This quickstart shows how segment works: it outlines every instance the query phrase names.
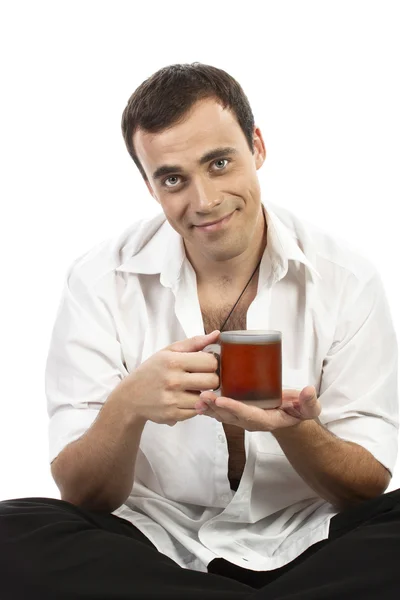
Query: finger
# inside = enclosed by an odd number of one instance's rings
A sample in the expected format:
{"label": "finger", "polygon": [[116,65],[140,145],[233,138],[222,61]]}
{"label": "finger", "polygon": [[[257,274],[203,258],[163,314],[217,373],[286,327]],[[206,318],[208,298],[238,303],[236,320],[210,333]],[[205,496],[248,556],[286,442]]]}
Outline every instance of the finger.
{"label": "finger", "polygon": [[282,400],[288,402],[293,402],[293,400],[297,400],[300,394],[300,390],[289,389],[287,390],[282,390]]}
{"label": "finger", "polygon": [[317,396],[316,389],[312,386],[308,386],[300,392],[299,399],[299,408],[302,419],[313,419],[319,416],[321,412],[321,405]]}
{"label": "finger", "polygon": [[212,411],[223,423],[235,425],[239,425],[240,422],[237,416],[231,412],[227,410],[223,409],[219,407],[213,406]]}
{"label": "finger", "polygon": [[200,402],[208,406],[208,410],[213,412],[217,416],[221,419],[222,422],[227,423],[233,424],[237,424],[238,422],[237,416],[230,411],[223,408],[217,405],[216,400],[220,398],[213,393],[206,392],[201,394],[199,401]]}
{"label": "finger", "polygon": [[180,353],[175,355],[174,359],[179,361],[178,364],[184,371],[191,373],[215,373],[218,368],[218,360],[214,354],[200,351],[195,353]]}
{"label": "finger", "polygon": [[[287,414],[281,409],[264,409],[225,397],[215,397],[215,410],[224,410],[229,412],[240,424],[244,428],[250,431],[270,431],[282,427],[286,427],[297,423],[299,420]],[[205,392],[200,395],[201,400],[207,401],[210,392]]]}
{"label": "finger", "polygon": [[199,398],[208,403],[210,403],[208,402],[214,403],[217,398],[219,397],[215,392],[210,389],[208,390],[202,391]]}
{"label": "finger", "polygon": [[197,410],[191,409],[180,409],[176,416],[176,421],[178,422],[187,420],[192,418],[199,415],[197,414],[199,414]]}
{"label": "finger", "polygon": [[217,420],[217,421],[222,423],[223,422],[220,416],[213,411],[211,410],[206,411],[201,413],[200,412],[201,416],[205,416]]}
{"label": "finger", "polygon": [[195,408],[197,412],[202,413],[204,413],[206,410],[207,412],[209,408],[208,404],[203,401],[199,399],[195,404]]}
{"label": "finger", "polygon": [[314,386],[306,386],[300,393],[300,397],[301,397],[305,400],[317,400],[317,395],[316,390]]}
{"label": "finger", "polygon": [[299,410],[299,399],[300,391],[293,389],[286,389],[282,391],[282,402],[280,408],[284,411],[286,411],[293,416],[300,417]]}
{"label": "finger", "polygon": [[237,419],[226,411],[217,408],[214,403],[208,400],[204,401],[205,400],[199,400],[199,405],[200,403],[207,408],[199,411],[199,414],[211,417],[222,423],[237,424]]}
{"label": "finger", "polygon": [[184,340],[178,341],[167,347],[166,350],[171,350],[175,352],[197,352],[202,350],[208,345],[215,342],[218,339],[220,331],[216,330],[211,333],[206,335],[200,335],[192,337]]}
{"label": "finger", "polygon": [[196,403],[199,399],[199,393],[194,392],[190,391],[184,391],[179,393],[176,397],[176,407],[179,411],[180,409],[185,410],[196,410],[195,407]]}
{"label": "finger", "polygon": [[197,410],[202,413],[210,411],[214,411],[213,410],[215,406],[210,400],[210,399],[206,397],[204,398],[202,393],[195,404],[196,411]]}
{"label": "finger", "polygon": [[195,408],[196,404],[199,400],[199,393],[189,391],[180,393],[177,399],[177,405],[174,411],[174,419],[177,421],[184,421],[197,416],[200,412]]}
{"label": "finger", "polygon": [[215,410],[223,410],[227,411],[238,418],[242,418],[247,419],[255,417],[258,418],[262,418],[265,411],[261,408],[250,405],[243,401],[238,401],[230,398],[222,397],[217,397],[214,402],[216,407]]}
{"label": "finger", "polygon": [[185,390],[196,391],[201,392],[205,390],[215,390],[219,388],[219,376],[215,373],[206,374],[204,373],[185,373],[182,377],[182,386]]}

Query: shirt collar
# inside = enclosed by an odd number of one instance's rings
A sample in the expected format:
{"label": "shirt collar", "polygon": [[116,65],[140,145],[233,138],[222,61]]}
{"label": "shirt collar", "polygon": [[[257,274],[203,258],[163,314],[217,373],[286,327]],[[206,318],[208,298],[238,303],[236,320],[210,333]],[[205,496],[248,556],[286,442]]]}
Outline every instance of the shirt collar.
{"label": "shirt collar", "polygon": [[[143,226],[128,250],[129,257],[116,270],[122,272],[141,274],[160,274],[160,282],[167,287],[173,287],[180,277],[183,264],[187,260],[182,238],[171,226],[162,212],[150,221],[144,222],[148,226]],[[269,258],[273,275],[275,280],[283,279],[288,270],[290,261],[296,261],[305,265],[313,276],[321,277],[315,266],[315,253],[309,239],[308,248],[309,258],[304,254],[299,245],[295,235],[279,218],[270,206],[263,202],[268,225],[267,246],[262,263]]]}
{"label": "shirt collar", "polygon": [[144,222],[147,226],[144,230],[144,234],[138,236],[127,252],[130,257],[115,269],[120,272],[124,272],[136,274],[160,274],[161,283],[167,287],[171,287],[179,278],[183,264],[186,258],[184,246],[182,238],[170,225],[163,212],[150,221]]}
{"label": "shirt collar", "polygon": [[272,207],[264,202],[264,211],[266,215],[268,225],[267,242],[266,252],[270,258],[273,272],[276,280],[282,279],[288,271],[289,267],[289,261],[302,264],[306,266],[312,277],[322,278],[316,267],[316,257],[315,248],[310,238],[305,236],[304,244],[307,249],[308,258],[301,248],[298,240],[294,231],[287,227],[274,211]]}

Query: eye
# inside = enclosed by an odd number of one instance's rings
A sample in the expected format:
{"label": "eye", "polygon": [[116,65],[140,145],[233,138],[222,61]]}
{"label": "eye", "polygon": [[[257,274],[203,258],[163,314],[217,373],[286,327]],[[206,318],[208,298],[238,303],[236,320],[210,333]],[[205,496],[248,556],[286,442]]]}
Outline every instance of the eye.
{"label": "eye", "polygon": [[165,186],[170,188],[175,187],[180,183],[180,179],[179,176],[170,176],[166,179],[165,179],[163,183]]}
{"label": "eye", "polygon": [[227,165],[229,161],[226,159],[217,159],[213,164],[217,166],[217,170],[222,170]]}

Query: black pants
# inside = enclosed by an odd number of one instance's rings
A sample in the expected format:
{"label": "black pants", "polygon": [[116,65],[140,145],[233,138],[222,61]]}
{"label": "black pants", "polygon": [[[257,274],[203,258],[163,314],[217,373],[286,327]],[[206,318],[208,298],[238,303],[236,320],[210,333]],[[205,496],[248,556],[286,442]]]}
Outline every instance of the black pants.
{"label": "black pants", "polygon": [[400,489],[343,512],[332,519],[328,539],[313,546],[290,564],[271,572],[252,572],[232,565],[221,559],[213,560],[209,566],[209,574],[183,569],[156,549],[132,524],[114,515],[87,511],[61,500],[44,498],[24,498],[0,502],[0,600],[139,600],[154,599],[185,600],[334,600],[398,599],[400,595]]}

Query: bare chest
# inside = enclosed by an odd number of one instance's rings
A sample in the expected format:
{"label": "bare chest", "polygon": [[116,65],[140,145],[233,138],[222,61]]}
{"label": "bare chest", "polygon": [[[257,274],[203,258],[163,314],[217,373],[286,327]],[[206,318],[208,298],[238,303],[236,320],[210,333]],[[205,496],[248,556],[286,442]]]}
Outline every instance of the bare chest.
{"label": "bare chest", "polygon": [[[223,298],[222,294],[217,294],[199,297],[205,333],[209,333],[217,329],[220,330],[224,322],[228,319],[224,328],[224,331],[235,330],[243,330],[247,329],[246,324],[247,311],[256,294],[255,285],[247,290],[236,307],[228,318],[229,314],[238,297],[228,300]],[[228,476],[232,489],[237,489],[243,472],[246,460],[244,442],[244,430],[234,425],[223,424],[224,429],[227,440],[229,457],[228,466]]]}
{"label": "bare chest", "polygon": [[249,307],[256,295],[256,287],[254,284],[247,289],[236,306],[234,305],[238,299],[238,294],[229,294],[222,289],[214,292],[198,291],[199,299],[205,332],[209,333],[217,329],[226,331],[239,330],[246,330],[247,312]]}

